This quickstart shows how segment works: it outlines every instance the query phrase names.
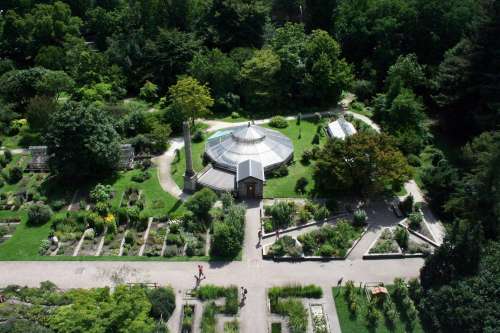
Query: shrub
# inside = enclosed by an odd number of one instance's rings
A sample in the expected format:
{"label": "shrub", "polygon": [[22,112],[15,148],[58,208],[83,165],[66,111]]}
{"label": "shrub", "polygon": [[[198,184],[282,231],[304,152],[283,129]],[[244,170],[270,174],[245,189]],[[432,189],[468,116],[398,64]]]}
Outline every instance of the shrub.
{"label": "shrub", "polygon": [[232,119],[235,119],[240,118],[240,114],[237,112],[232,112],[230,116],[231,116]]}
{"label": "shrub", "polygon": [[301,209],[299,212],[298,216],[301,223],[305,223],[312,219],[313,215],[307,210],[305,209]]}
{"label": "shrub", "polygon": [[125,243],[131,245],[135,244],[136,242],[137,237],[136,233],[128,229],[125,235]]}
{"label": "shrub", "polygon": [[171,245],[175,245],[180,247],[184,245],[185,243],[184,237],[182,235],[178,234],[169,234],[167,235],[166,244]]}
{"label": "shrub", "polygon": [[105,223],[107,227],[107,233],[110,234],[116,234],[118,230],[117,231],[117,226],[115,217],[111,214],[109,214],[105,219]]}
{"label": "shrub", "polygon": [[295,213],[296,209],[294,202],[277,201],[273,205],[266,208],[266,214],[270,215],[275,228],[284,228],[289,226],[292,221],[292,217]]}
{"label": "shrub", "polygon": [[407,216],[413,211],[414,201],[412,194],[409,194],[404,200],[399,203],[399,207],[402,213],[406,216]]}
{"label": "shrub", "polygon": [[408,216],[409,226],[412,230],[419,230],[421,226],[422,220],[423,222],[423,216],[421,212],[417,211],[417,212],[412,213]]}
{"label": "shrub", "polygon": [[420,167],[421,165],[421,161],[419,157],[413,154],[411,154],[407,156],[408,164],[414,167]]}
{"label": "shrub", "polygon": [[313,213],[314,215],[314,219],[318,221],[322,221],[326,219],[330,216],[330,213],[327,207],[323,205],[318,205],[320,206],[317,206]]}
{"label": "shrub", "polygon": [[224,211],[225,211],[234,204],[234,198],[232,194],[228,192],[223,192],[220,197]]}
{"label": "shrub", "polygon": [[12,161],[12,154],[11,150],[7,149],[6,149],[3,156],[4,156],[6,162],[9,163]]}
{"label": "shrub", "polygon": [[142,183],[150,178],[150,173],[146,171],[142,171],[137,174],[133,175],[131,178],[131,180],[138,183]]}
{"label": "shrub", "polygon": [[297,244],[297,242],[290,236],[286,235],[281,238],[272,245],[269,251],[269,255],[276,256],[282,256],[287,255],[291,257],[297,257],[301,256],[302,250]]}
{"label": "shrub", "polygon": [[312,143],[314,145],[318,145],[320,142],[320,135],[317,133],[316,133],[313,138]]}
{"label": "shrub", "polygon": [[205,188],[193,194],[187,201],[185,205],[187,209],[191,211],[194,215],[194,217],[204,222],[208,222],[210,218],[209,212],[213,205],[217,201],[217,196],[211,189]]}
{"label": "shrub", "polygon": [[275,298],[279,297],[284,298],[294,297],[301,298],[314,298],[318,299],[323,297],[323,291],[321,287],[314,285],[306,285],[304,286],[296,284],[287,285],[282,287],[274,287],[269,289],[269,298]]}
{"label": "shrub", "polygon": [[110,203],[109,202],[105,202],[102,201],[98,202],[97,202],[94,209],[100,216],[104,216],[108,214],[111,207]]}
{"label": "shrub", "polygon": [[28,207],[28,224],[37,226],[42,225],[48,222],[52,216],[52,211],[49,206],[48,206],[44,204],[40,204],[36,203],[37,204],[33,204]]}
{"label": "shrub", "polygon": [[271,172],[271,176],[275,178],[287,176],[289,172],[288,169],[287,165],[283,164],[278,167]]}
{"label": "shrub", "polygon": [[308,314],[306,309],[301,301],[296,299],[287,299],[283,301],[276,301],[274,305],[271,306],[271,312],[280,314],[288,317],[288,321],[289,331],[292,333],[305,333],[307,330],[308,318]]}
{"label": "shrub", "polygon": [[58,199],[60,200],[55,200],[50,202],[50,206],[54,211],[58,211],[65,207],[67,203],[66,202],[64,199]]}
{"label": "shrub", "polygon": [[88,240],[92,240],[94,239],[96,234],[95,233],[94,229],[87,229],[86,231],[85,229],[84,235],[84,239]]}
{"label": "shrub", "polygon": [[377,321],[378,321],[380,317],[380,313],[376,307],[375,303],[371,302],[370,302],[367,307],[367,311],[365,315],[365,318],[367,322],[370,327],[376,327],[377,325]]}
{"label": "shrub", "polygon": [[98,216],[92,221],[93,223],[91,224],[95,231],[95,233],[99,235],[103,233],[105,228],[105,222],[103,218],[99,216]]}
{"label": "shrub", "polygon": [[173,257],[178,255],[178,247],[174,245],[169,245],[165,247],[164,257]]}
{"label": "shrub", "polygon": [[354,213],[353,217],[353,221],[354,225],[359,226],[361,226],[365,224],[368,218],[365,210],[361,209],[357,209]]}
{"label": "shrub", "polygon": [[325,257],[330,257],[334,255],[335,251],[333,247],[329,244],[322,244],[318,252],[319,255]]}
{"label": "shrub", "polygon": [[194,306],[190,305],[184,305],[183,309],[182,328],[182,332],[192,332],[193,322],[193,310]]}
{"label": "shrub", "polygon": [[15,184],[20,181],[23,177],[23,171],[20,167],[16,166],[13,166],[9,171],[8,177],[9,181],[11,184]]}
{"label": "shrub", "polygon": [[309,165],[311,160],[314,158],[312,150],[305,149],[307,150],[304,150],[301,160],[302,164],[307,165]]}
{"label": "shrub", "polygon": [[202,316],[200,328],[201,328],[201,332],[208,333],[215,333],[216,331],[216,327],[217,319],[216,321],[217,308],[216,304],[214,302],[210,302],[204,306]]}
{"label": "shrub", "polygon": [[193,142],[198,143],[203,141],[204,139],[204,133],[200,130],[196,130],[192,138]]}
{"label": "shrub", "polygon": [[175,295],[173,289],[170,287],[163,287],[161,288],[155,288],[148,292],[148,297],[151,304],[151,309],[150,313],[153,318],[158,319],[163,319],[164,321],[168,321],[174,311],[176,306]]}
{"label": "shrub", "polygon": [[90,200],[95,203],[107,201],[111,199],[112,187],[109,185],[104,185],[99,183],[91,190],[90,195]]}
{"label": "shrub", "polygon": [[404,250],[406,250],[408,247],[409,235],[407,230],[403,228],[398,228],[394,233],[394,238],[400,247]]}
{"label": "shrub", "polygon": [[271,127],[278,128],[284,128],[288,127],[288,123],[284,117],[280,116],[275,116],[270,120],[269,124]]}
{"label": "shrub", "polygon": [[158,99],[158,90],[159,90],[157,85],[149,81],[146,81],[144,85],[140,88],[139,97],[144,100],[149,102],[153,102]]}
{"label": "shrub", "polygon": [[38,253],[40,255],[45,255],[49,249],[51,245],[51,242],[49,240],[45,239],[43,240],[42,240],[39,246]]}
{"label": "shrub", "polygon": [[309,182],[305,177],[302,177],[298,179],[295,186],[295,192],[299,193],[303,193],[302,194],[306,192],[306,188]]}

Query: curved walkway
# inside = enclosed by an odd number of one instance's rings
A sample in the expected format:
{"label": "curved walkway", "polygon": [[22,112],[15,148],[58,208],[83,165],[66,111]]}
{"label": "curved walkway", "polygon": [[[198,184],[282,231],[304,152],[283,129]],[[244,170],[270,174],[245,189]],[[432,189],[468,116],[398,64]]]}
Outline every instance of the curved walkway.
{"label": "curved walkway", "polygon": [[174,180],[171,175],[171,166],[175,158],[176,154],[176,150],[182,149],[184,145],[183,138],[174,138],[170,140],[170,146],[168,150],[162,155],[156,157],[151,160],[157,166],[159,183],[163,190],[167,192],[173,196],[178,199],[185,200],[188,195],[182,191]]}

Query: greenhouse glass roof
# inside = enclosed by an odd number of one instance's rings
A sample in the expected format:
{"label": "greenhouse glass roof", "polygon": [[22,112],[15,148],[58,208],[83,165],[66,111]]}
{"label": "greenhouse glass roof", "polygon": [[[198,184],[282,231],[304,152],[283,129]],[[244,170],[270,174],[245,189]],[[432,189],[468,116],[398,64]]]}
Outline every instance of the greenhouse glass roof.
{"label": "greenhouse glass roof", "polygon": [[236,171],[238,163],[248,160],[253,160],[261,163],[265,171],[271,170],[290,160],[293,155],[293,146],[292,142],[289,138],[277,131],[250,124],[249,125],[239,126],[216,133],[209,138],[205,148],[205,152],[209,158],[216,166],[233,171]]}

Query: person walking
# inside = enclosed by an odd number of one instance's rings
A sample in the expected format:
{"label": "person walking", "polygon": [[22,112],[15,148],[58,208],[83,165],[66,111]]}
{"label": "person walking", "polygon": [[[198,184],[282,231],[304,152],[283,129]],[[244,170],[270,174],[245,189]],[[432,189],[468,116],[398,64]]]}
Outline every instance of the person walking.
{"label": "person walking", "polygon": [[246,301],[248,291],[245,287],[241,286],[242,298],[242,302],[241,300],[242,305],[244,305]]}
{"label": "person walking", "polygon": [[206,278],[205,274],[203,272],[203,267],[202,265],[198,265],[198,277],[199,279],[203,278],[201,277]]}
{"label": "person walking", "polygon": [[280,232],[278,228],[276,231],[276,239],[279,240],[280,238]]}
{"label": "person walking", "polygon": [[259,229],[258,234],[258,244],[259,248],[261,246],[262,238],[262,229]]}

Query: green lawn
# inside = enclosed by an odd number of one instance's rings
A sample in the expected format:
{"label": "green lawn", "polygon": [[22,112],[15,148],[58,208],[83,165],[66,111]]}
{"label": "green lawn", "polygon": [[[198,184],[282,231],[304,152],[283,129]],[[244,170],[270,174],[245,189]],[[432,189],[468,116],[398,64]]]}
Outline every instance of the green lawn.
{"label": "green lawn", "polygon": [[[295,186],[299,178],[304,177],[310,182],[305,190],[309,191],[314,188],[313,174],[314,164],[312,160],[310,165],[305,166],[300,161],[305,150],[313,148],[312,142],[313,138],[316,133],[317,124],[303,119],[300,126],[294,120],[289,122],[289,127],[282,129],[277,129],[292,140],[294,147],[294,158],[292,163],[288,168],[289,173],[287,176],[278,178],[270,178],[266,179],[266,184],[264,188],[264,196],[267,198],[284,198],[305,197],[309,194],[300,194],[295,192]],[[324,135],[321,139],[320,145],[328,139]],[[301,137],[299,139],[299,133],[301,133]],[[269,127],[267,124],[265,127]]]}
{"label": "green lawn", "polygon": [[[295,192],[295,186],[298,179],[304,177],[309,180],[308,191],[314,189],[314,183],[312,176],[314,162],[305,167],[300,161],[304,150],[311,148],[313,138],[316,132],[317,124],[306,120],[302,120],[301,125],[297,125],[295,120],[289,122],[289,126],[284,129],[277,129],[292,140],[294,145],[294,160],[288,168],[289,172],[288,176],[277,178],[267,178],[264,190],[264,196],[267,198],[284,198],[307,197],[307,194],[300,194]],[[172,164],[171,172],[174,180],[182,189],[183,186],[183,176],[185,172],[185,159],[184,148],[180,153],[180,158]],[[193,158],[193,165],[196,172],[201,171],[204,167],[202,162],[205,145],[205,141],[192,144]],[[321,143],[325,142],[327,137],[321,137]],[[207,138],[213,133],[206,133],[205,138]],[[272,128],[269,126],[264,124],[264,127]],[[301,133],[301,138],[299,138],[299,130]]]}
{"label": "green lawn", "polygon": [[184,212],[184,207],[181,201],[175,198],[163,190],[159,183],[156,168],[152,168],[148,171],[150,174],[150,178],[142,183],[133,182],[131,179],[134,175],[140,172],[139,170],[135,170],[119,173],[118,178],[105,182],[112,186],[115,192],[115,196],[112,200],[112,205],[117,208],[122,195],[126,188],[133,186],[143,191],[146,198],[146,203],[144,213],[150,216],[154,216],[175,215]]}
{"label": "green lawn", "polygon": [[[181,189],[183,188],[183,178],[185,171],[185,152],[184,148],[182,148],[179,155],[179,159],[174,161],[171,166],[171,173],[174,180]],[[203,156],[205,145],[205,140],[198,143],[192,143],[192,148],[193,166],[195,171],[198,172],[204,168],[203,163]],[[206,133],[204,138],[208,138],[212,133]]]}
{"label": "green lawn", "polygon": [[[376,328],[371,328],[366,325],[365,315],[368,301],[364,293],[364,291],[357,295],[358,311],[356,317],[352,317],[345,299],[344,294],[345,287],[336,288],[335,287],[331,289],[334,296],[335,304],[342,332],[369,333],[423,333],[424,331],[418,321],[418,319],[413,328],[406,325],[407,323],[402,320],[401,315],[399,317],[394,328],[390,329],[386,324],[384,319],[382,318],[378,320],[378,324]],[[391,289],[389,286],[389,292]]]}

